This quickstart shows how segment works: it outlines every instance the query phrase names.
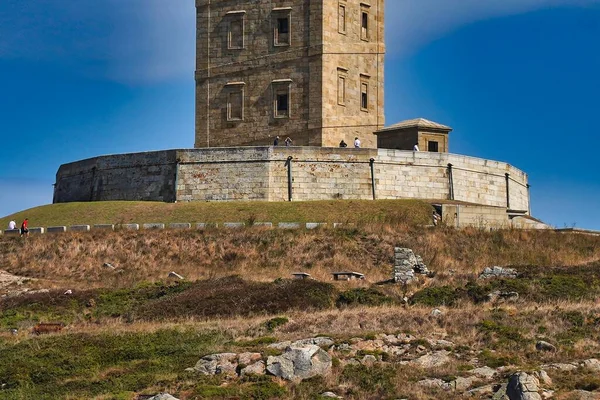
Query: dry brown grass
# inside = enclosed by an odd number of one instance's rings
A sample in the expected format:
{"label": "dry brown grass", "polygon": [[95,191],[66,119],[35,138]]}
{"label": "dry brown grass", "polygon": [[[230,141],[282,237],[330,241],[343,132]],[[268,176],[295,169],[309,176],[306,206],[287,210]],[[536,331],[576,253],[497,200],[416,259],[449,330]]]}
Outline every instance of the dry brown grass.
{"label": "dry brown grass", "polygon": [[[488,266],[503,265],[573,266],[600,260],[600,237],[549,232],[509,230],[490,232],[473,229],[464,230],[413,228],[403,225],[371,224],[348,230],[286,231],[259,229],[192,231],[140,232],[123,231],[111,233],[101,232],[30,237],[26,240],[15,238],[0,238],[0,268],[14,274],[58,282],[57,286],[70,286],[74,288],[105,287],[127,287],[140,282],[165,280],[170,271],[176,271],[190,280],[215,278],[238,274],[249,280],[270,281],[279,277],[289,277],[292,272],[307,271],[317,280],[331,281],[331,272],[338,270],[355,270],[366,274],[369,283],[390,279],[394,246],[409,247],[422,256],[430,269],[436,271],[441,279],[453,269],[452,280],[470,276]],[[101,267],[106,261],[117,267],[117,272]]]}

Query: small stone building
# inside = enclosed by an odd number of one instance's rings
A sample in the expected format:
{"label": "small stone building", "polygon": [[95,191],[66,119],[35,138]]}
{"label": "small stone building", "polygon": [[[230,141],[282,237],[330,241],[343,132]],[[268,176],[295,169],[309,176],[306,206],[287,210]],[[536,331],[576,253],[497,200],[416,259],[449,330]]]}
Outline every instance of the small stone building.
{"label": "small stone building", "polygon": [[289,135],[294,145],[307,146],[337,147],[342,139],[351,146],[356,136],[361,139],[363,147],[375,148],[377,141],[374,132],[384,127],[384,0],[196,0],[197,18],[196,109],[195,148],[272,145],[276,136],[281,136],[280,145]]}
{"label": "small stone building", "polygon": [[413,150],[414,145],[418,144],[420,151],[447,153],[449,152],[449,145],[448,137],[453,128],[422,118],[403,121],[380,130],[375,133],[377,136],[377,147],[385,149],[406,150]]}

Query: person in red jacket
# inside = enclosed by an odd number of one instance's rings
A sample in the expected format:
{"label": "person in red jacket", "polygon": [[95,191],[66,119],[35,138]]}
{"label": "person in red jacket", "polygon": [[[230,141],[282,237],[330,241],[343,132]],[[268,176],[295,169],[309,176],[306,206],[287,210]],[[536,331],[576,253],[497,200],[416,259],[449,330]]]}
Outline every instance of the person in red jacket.
{"label": "person in red jacket", "polygon": [[20,230],[20,235],[21,237],[24,235],[28,236],[29,235],[28,224],[28,220],[26,217],[22,223]]}

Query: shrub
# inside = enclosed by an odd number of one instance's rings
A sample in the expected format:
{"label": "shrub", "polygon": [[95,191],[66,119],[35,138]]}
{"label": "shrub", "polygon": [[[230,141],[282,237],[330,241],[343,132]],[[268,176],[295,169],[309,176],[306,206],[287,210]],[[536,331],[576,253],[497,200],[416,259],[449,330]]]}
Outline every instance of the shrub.
{"label": "shrub", "polygon": [[379,306],[380,305],[393,303],[393,299],[374,289],[370,288],[356,288],[340,293],[336,301],[337,307],[357,305]]}
{"label": "shrub", "polygon": [[456,290],[449,286],[443,286],[441,287],[429,287],[417,292],[412,296],[411,301],[412,304],[419,304],[432,307],[443,306],[452,306],[459,297]]}
{"label": "shrub", "polygon": [[288,318],[284,317],[277,317],[269,320],[264,323],[265,327],[267,331],[272,332],[277,328],[284,325],[289,322]]}

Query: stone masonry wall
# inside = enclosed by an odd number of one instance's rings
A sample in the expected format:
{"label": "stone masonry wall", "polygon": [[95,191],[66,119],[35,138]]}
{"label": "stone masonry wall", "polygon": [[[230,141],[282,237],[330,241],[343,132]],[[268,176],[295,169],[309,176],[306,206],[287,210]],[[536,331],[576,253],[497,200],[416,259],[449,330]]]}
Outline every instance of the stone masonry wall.
{"label": "stone masonry wall", "polygon": [[54,197],[54,203],[90,201],[123,200],[136,201],[160,201],[171,202],[175,201],[176,151],[163,151],[126,154],[98,157],[62,165],[57,172]]}
{"label": "stone masonry wall", "polygon": [[373,199],[373,192],[370,160],[373,159],[376,199],[416,198],[435,201],[450,199],[450,184],[448,164],[452,164],[454,200],[494,207],[504,214],[507,206],[505,173],[509,175],[510,209],[528,211],[529,203],[526,174],[506,163],[444,153],[415,152],[383,149],[370,149],[303,147],[253,147],[176,150],[100,157],[62,165],[57,174],[55,202],[115,200],[143,200],[166,201],[247,200],[288,201],[288,174],[291,167],[292,200]]}

